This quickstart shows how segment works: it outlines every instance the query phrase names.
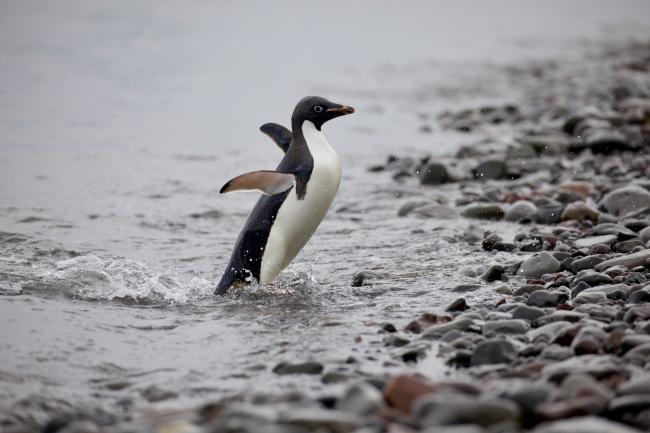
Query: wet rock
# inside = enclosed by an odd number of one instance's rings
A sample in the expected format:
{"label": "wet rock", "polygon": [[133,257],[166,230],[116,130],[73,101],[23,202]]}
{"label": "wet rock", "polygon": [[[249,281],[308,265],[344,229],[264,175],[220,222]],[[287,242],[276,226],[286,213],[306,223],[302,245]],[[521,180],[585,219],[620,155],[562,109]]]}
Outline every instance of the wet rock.
{"label": "wet rock", "polygon": [[559,361],[563,361],[574,357],[574,353],[568,348],[561,346],[558,344],[551,344],[543,349],[543,350],[539,356],[539,359],[546,360]]}
{"label": "wet rock", "polygon": [[621,385],[617,390],[617,395],[621,396],[628,395],[640,395],[650,394],[650,373],[644,373],[643,375],[636,377],[629,381]]}
{"label": "wet rock", "polygon": [[[603,410],[609,400],[613,397],[613,393],[608,387],[592,378],[591,376],[579,373],[575,373],[565,377],[559,388],[559,396],[560,402],[566,401],[577,400],[584,398],[592,398],[596,400],[595,402],[587,402],[588,406],[587,408],[583,408],[583,414],[588,413],[588,407],[593,407],[592,403],[602,402],[596,411],[590,413],[597,413]],[[573,416],[580,414],[574,412]]]}
{"label": "wet rock", "polygon": [[351,375],[347,374],[343,372],[335,371],[329,371],[331,372],[324,373],[321,378],[321,382],[324,384],[336,384],[343,383],[348,381],[352,378]]}
{"label": "wet rock", "polygon": [[408,332],[419,333],[433,325],[448,322],[452,320],[451,316],[443,315],[438,315],[427,313],[425,313],[415,320],[410,322],[404,329]]}
{"label": "wet rock", "polygon": [[623,424],[618,423],[602,418],[594,416],[586,416],[582,417],[576,417],[564,420],[555,421],[539,425],[531,433],[640,433],[640,431],[629,427]]}
{"label": "wet rock", "polygon": [[412,176],[415,170],[415,159],[408,157],[403,158],[391,158],[388,163],[386,167],[391,173],[393,179],[399,179],[399,178]]}
{"label": "wet rock", "polygon": [[459,298],[454,301],[447,307],[445,311],[452,312],[461,311],[465,311],[470,308],[467,304],[464,298]]}
{"label": "wet rock", "polygon": [[419,170],[418,176],[422,185],[437,185],[445,183],[450,181],[450,177],[446,167],[442,163],[430,162],[423,165]]}
{"label": "wet rock", "polygon": [[471,224],[463,231],[463,240],[471,244],[475,244],[482,241],[484,237],[485,230],[475,225]]}
{"label": "wet rock", "polygon": [[546,315],[543,309],[537,308],[525,305],[519,305],[511,311],[513,319],[520,319],[525,320],[529,322],[532,322]]}
{"label": "wet rock", "polygon": [[473,176],[478,179],[491,179],[495,180],[507,178],[507,166],[505,162],[501,160],[487,160],[482,162],[476,167],[472,171]]}
{"label": "wet rock", "polygon": [[384,275],[378,272],[366,270],[362,270],[355,273],[352,278],[351,285],[353,287],[360,287],[364,285],[369,285],[378,280],[384,278]]}
{"label": "wet rock", "polygon": [[319,363],[315,362],[293,363],[285,362],[281,362],[274,367],[272,371],[279,375],[302,374],[318,375],[322,373],[323,369],[323,365]]}
{"label": "wet rock", "polygon": [[571,264],[571,269],[575,274],[583,270],[589,269],[593,269],[597,265],[605,261],[606,259],[599,255],[591,255],[575,260]]}
{"label": "wet rock", "polygon": [[304,408],[296,407],[281,413],[280,416],[280,422],[292,425],[301,426],[311,430],[321,429],[335,433],[345,433],[353,431],[362,425],[362,419],[357,415],[341,411],[309,408]]}
{"label": "wet rock", "polygon": [[532,342],[550,342],[556,340],[559,335],[567,329],[572,327],[571,323],[560,321],[555,321],[531,330],[527,332],[528,339]]}
{"label": "wet rock", "polygon": [[151,385],[142,391],[141,394],[143,398],[150,402],[157,402],[175,398],[177,398],[178,394],[172,391],[162,389],[156,385]]}
{"label": "wet rock", "polygon": [[596,235],[616,235],[619,241],[637,238],[637,234],[631,230],[622,225],[614,223],[600,223],[591,230]]}
{"label": "wet rock", "polygon": [[527,301],[527,305],[531,306],[540,307],[553,307],[563,303],[568,300],[568,294],[561,292],[551,292],[544,290],[539,290],[532,293],[529,297]]}
{"label": "wet rock", "polygon": [[590,237],[579,239],[574,242],[575,248],[590,248],[596,245],[604,244],[605,245],[612,245],[617,242],[618,239],[616,235],[604,235],[598,236]]}
{"label": "wet rock", "polygon": [[427,204],[429,205],[418,207],[413,209],[411,213],[416,216],[423,218],[450,219],[455,219],[459,217],[459,215],[457,211],[449,206],[437,204]]}
{"label": "wet rock", "polygon": [[571,348],[576,355],[593,354],[602,353],[607,335],[603,330],[594,326],[585,326],[579,330],[572,343]]}
{"label": "wet rock", "polygon": [[443,393],[429,395],[418,400],[414,408],[414,417],[422,427],[427,427],[445,425],[470,424],[477,424],[483,426],[487,426],[506,421],[517,421],[520,415],[518,408],[513,402],[502,399],[478,399],[456,394]]}
{"label": "wet rock", "polygon": [[401,347],[406,345],[410,343],[410,340],[404,337],[397,335],[391,334],[384,338],[384,343],[386,346]]}
{"label": "wet rock", "polygon": [[573,357],[563,361],[554,364],[546,365],[542,370],[542,376],[550,382],[556,383],[560,383],[567,375],[576,373],[587,374],[599,380],[615,377],[626,379],[631,375],[623,361],[611,355],[585,355],[580,357]]}
{"label": "wet rock", "polygon": [[592,208],[583,202],[574,202],[567,205],[561,215],[561,221],[573,220],[578,221],[590,220],[595,222],[598,221],[598,217],[600,216],[600,212]]}
{"label": "wet rock", "polygon": [[616,252],[623,253],[630,253],[636,251],[637,248],[641,250],[645,249],[645,243],[638,239],[631,239],[616,243],[613,247]]}
{"label": "wet rock", "polygon": [[548,274],[557,272],[561,269],[561,265],[559,261],[555,259],[552,255],[544,251],[529,258],[523,263],[519,269],[518,273],[528,278],[538,278],[545,274]]}
{"label": "wet rock", "polygon": [[650,240],[650,226],[645,228],[639,232],[639,236],[643,242],[647,244]]}
{"label": "wet rock", "polygon": [[540,325],[544,325],[550,323],[559,321],[566,322],[575,323],[587,317],[587,314],[579,312],[573,311],[561,310],[556,310],[550,314],[542,316],[536,321]]}
{"label": "wet rock", "polygon": [[402,217],[407,215],[411,213],[413,210],[430,204],[431,203],[427,201],[423,201],[419,200],[421,201],[409,201],[405,203],[399,208],[398,212],[398,216]]}
{"label": "wet rock", "polygon": [[480,289],[481,286],[478,284],[460,284],[451,289],[451,291],[457,293],[461,293],[473,291]]}
{"label": "wet rock", "polygon": [[487,251],[493,251],[491,250],[502,251],[512,251],[516,249],[516,245],[509,243],[504,242],[501,237],[493,233],[487,232],[481,244],[482,248]]}
{"label": "wet rock", "polygon": [[538,209],[534,216],[534,221],[540,224],[548,224],[546,225],[556,224],[561,221],[561,216],[564,210],[564,205],[555,205],[539,206],[538,204]]}
{"label": "wet rock", "polygon": [[505,213],[499,204],[491,203],[477,203],[469,206],[462,211],[461,215],[467,218],[483,219],[490,220],[498,220],[504,217]]}
{"label": "wet rock", "polygon": [[389,405],[398,409],[405,413],[410,413],[415,400],[422,396],[436,392],[438,388],[424,379],[418,376],[404,374],[396,376],[389,381],[384,388],[383,392],[385,400]]}
{"label": "wet rock", "polygon": [[585,270],[578,273],[572,284],[577,284],[581,282],[585,283],[591,287],[606,284],[610,284],[614,282],[611,277],[605,274],[589,270]]}
{"label": "wet rock", "polygon": [[498,264],[493,264],[480,276],[484,281],[491,282],[495,281],[502,280],[505,273],[505,269],[502,265]]}
{"label": "wet rock", "polygon": [[530,327],[526,321],[518,319],[512,319],[508,320],[500,320],[490,321],[486,322],[483,326],[483,333],[486,334],[490,333],[505,334],[522,334],[527,332]]}
{"label": "wet rock", "polygon": [[[421,433],[487,433],[485,429],[475,424],[461,424],[463,425],[443,426],[435,426],[422,430],[421,429]],[[403,432],[400,430],[394,433],[411,433],[411,430]]]}
{"label": "wet rock", "polygon": [[[650,405],[650,394],[640,394],[636,395],[630,395],[618,397],[614,399],[609,403],[608,414],[612,417],[625,420],[629,422],[632,421],[640,427],[643,427],[647,432],[650,425],[650,421],[647,416]],[[645,411],[645,416],[638,416],[644,413]]]}
{"label": "wet rock", "polygon": [[384,399],[382,393],[375,387],[364,382],[360,382],[347,388],[342,397],[337,400],[335,408],[342,411],[353,413],[359,415],[367,415],[378,412],[384,405]]}
{"label": "wet rock", "polygon": [[594,268],[598,271],[603,271],[610,267],[617,266],[624,266],[630,269],[635,267],[644,265],[650,258],[650,248],[642,251],[635,253],[611,259],[601,263]]}
{"label": "wet rock", "polygon": [[534,203],[526,200],[519,200],[514,203],[510,206],[506,212],[505,217],[506,221],[513,222],[517,222],[521,220],[528,219],[533,219],[533,218],[537,211],[537,208]]}
{"label": "wet rock", "polygon": [[538,284],[525,284],[514,291],[513,293],[515,296],[519,296],[528,295],[538,290],[544,290],[544,285]]}
{"label": "wet rock", "polygon": [[617,216],[623,216],[630,213],[630,212],[642,210],[650,207],[650,192],[640,186],[634,185],[630,185],[612,191],[604,196],[599,205],[604,208],[607,212]]}
{"label": "wet rock", "polygon": [[632,323],[638,320],[646,320],[650,319],[650,305],[641,305],[635,306],[630,308],[624,315],[624,320],[628,323]]}
{"label": "wet rock", "polygon": [[600,414],[607,407],[607,402],[598,397],[592,396],[587,397],[581,397],[577,398],[551,402],[546,402],[541,404],[535,408],[535,413],[539,418],[547,420],[554,420],[573,417],[577,416],[594,415]]}
{"label": "wet rock", "polygon": [[438,338],[443,335],[450,331],[455,330],[464,331],[473,326],[474,326],[474,321],[468,318],[458,318],[450,322],[434,325],[430,327],[423,332],[422,337],[427,339]]}
{"label": "wet rock", "polygon": [[628,301],[631,304],[639,304],[646,303],[650,302],[650,287],[647,287],[636,291],[630,294]]}
{"label": "wet rock", "polygon": [[510,341],[499,339],[491,339],[482,342],[477,345],[474,350],[471,357],[471,367],[489,364],[509,363],[516,359],[517,355],[517,350],[514,345]]}

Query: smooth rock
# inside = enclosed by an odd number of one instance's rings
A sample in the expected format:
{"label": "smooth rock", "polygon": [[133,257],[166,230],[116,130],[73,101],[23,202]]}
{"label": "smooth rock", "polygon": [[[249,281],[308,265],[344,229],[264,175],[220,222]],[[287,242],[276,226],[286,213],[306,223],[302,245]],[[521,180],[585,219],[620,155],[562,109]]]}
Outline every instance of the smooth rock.
{"label": "smooth rock", "polygon": [[483,219],[490,220],[498,220],[504,217],[505,213],[499,204],[493,203],[478,203],[469,206],[462,211],[461,215],[467,218]]}
{"label": "smooth rock", "polygon": [[335,433],[345,433],[353,431],[362,425],[362,419],[357,415],[341,411],[311,408],[307,408],[295,407],[280,414],[280,421],[287,424],[301,426],[311,430],[322,429]]}
{"label": "smooth rock", "polygon": [[606,259],[599,255],[590,255],[573,261],[571,264],[571,270],[575,273],[579,272],[586,269],[593,269],[597,265],[605,261]]}
{"label": "smooth rock", "polygon": [[450,177],[446,167],[443,164],[435,162],[430,162],[423,165],[419,170],[418,176],[422,185],[437,185],[445,183],[450,181]]}
{"label": "smooth rock", "polygon": [[510,341],[499,339],[489,339],[478,344],[475,348],[472,354],[470,363],[472,367],[489,364],[511,363],[517,356],[517,350],[514,345]]}
{"label": "smooth rock", "polygon": [[507,177],[507,166],[505,162],[501,160],[487,160],[482,162],[476,167],[472,171],[473,176],[477,179],[495,179],[493,180],[503,179]]}
{"label": "smooth rock", "polygon": [[527,332],[530,326],[526,321],[519,319],[512,319],[508,320],[500,320],[490,321],[486,322],[483,326],[483,333],[485,334],[489,333],[508,334],[522,334]]}
{"label": "smooth rock", "polygon": [[561,263],[550,254],[545,251],[528,258],[520,267],[518,273],[528,278],[538,278],[545,274],[558,272],[561,268]]}
{"label": "smooth rock", "polygon": [[605,284],[609,284],[613,283],[612,278],[608,275],[590,270],[580,271],[572,283],[574,285],[579,283],[584,282],[591,287]]}
{"label": "smooth rock", "polygon": [[608,268],[615,266],[624,266],[630,269],[635,267],[644,265],[650,258],[650,248],[642,251],[635,253],[622,256],[611,259],[596,265],[595,269],[598,271],[602,271]]}
{"label": "smooth rock", "polygon": [[460,216],[456,210],[450,207],[445,205],[435,204],[429,204],[427,205],[418,207],[412,210],[412,214],[419,217],[423,218],[446,219],[455,219]]}
{"label": "smooth rock", "polygon": [[508,420],[518,420],[520,413],[516,404],[508,400],[495,398],[491,399],[483,399],[471,398],[456,394],[442,393],[429,395],[418,399],[414,406],[414,417],[422,427],[462,424],[477,424],[483,426],[488,426]]}
{"label": "smooth rock", "polygon": [[574,220],[579,221],[590,220],[595,222],[598,221],[598,217],[600,216],[600,212],[583,202],[574,202],[567,205],[561,215],[561,221]]}
{"label": "smooth rock", "polygon": [[384,398],[389,405],[398,409],[405,413],[411,413],[413,402],[421,396],[433,393],[437,391],[438,387],[419,376],[411,375],[401,374],[388,381],[383,391]]}
{"label": "smooth rock", "polygon": [[490,282],[497,281],[502,279],[506,271],[502,265],[498,264],[492,264],[480,277],[485,281]]}
{"label": "smooth rock", "polygon": [[281,362],[274,367],[272,371],[278,375],[301,374],[308,374],[312,375],[321,374],[324,368],[322,364],[315,362],[293,363],[285,362]]}
{"label": "smooth rock", "polygon": [[550,225],[559,223],[561,220],[561,216],[564,210],[565,206],[563,205],[550,205],[546,206],[538,206],[538,209],[534,216],[534,221],[540,224],[546,224]]}
{"label": "smooth rock", "polygon": [[513,319],[520,319],[532,322],[546,315],[543,309],[537,308],[525,305],[520,305],[515,308],[511,311]]}
{"label": "smooth rock", "polygon": [[637,185],[629,185],[610,192],[604,196],[600,203],[600,205],[609,213],[618,216],[623,216],[631,212],[645,209],[650,207],[650,192],[643,188]]}
{"label": "smooth rock", "polygon": [[384,405],[384,399],[382,394],[376,387],[363,382],[361,382],[348,387],[345,391],[342,397],[337,400],[335,407],[338,410],[349,412],[359,415],[368,415],[379,411]]}
{"label": "smooth rock", "polygon": [[602,236],[597,236],[578,239],[574,242],[574,246],[579,249],[584,248],[590,248],[596,245],[603,244],[608,245],[612,245],[618,241],[617,235],[600,235]]}
{"label": "smooth rock", "polygon": [[513,222],[517,222],[523,219],[533,218],[533,217],[537,211],[537,206],[533,203],[529,201],[525,200],[519,200],[514,203],[510,206],[506,212],[505,217],[506,221]]}
{"label": "smooth rock", "polygon": [[531,433],[641,433],[640,431],[619,423],[613,422],[601,417],[591,416],[577,417],[564,420],[560,420],[542,424],[533,429]]}
{"label": "smooth rock", "polygon": [[474,326],[474,321],[470,319],[466,318],[458,318],[450,322],[439,324],[431,326],[424,331],[421,338],[430,339],[437,338],[452,330],[464,331],[470,327]]}
{"label": "smooth rock", "polygon": [[527,305],[531,306],[540,307],[553,307],[559,304],[566,302],[569,298],[567,294],[562,292],[551,292],[544,290],[539,290],[532,293],[529,297],[527,301]]}

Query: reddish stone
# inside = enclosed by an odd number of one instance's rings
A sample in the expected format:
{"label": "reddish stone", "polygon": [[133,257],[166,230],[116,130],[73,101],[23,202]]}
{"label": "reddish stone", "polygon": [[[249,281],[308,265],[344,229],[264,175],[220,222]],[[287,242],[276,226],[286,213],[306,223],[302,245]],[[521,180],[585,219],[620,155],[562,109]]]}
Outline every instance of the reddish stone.
{"label": "reddish stone", "polygon": [[421,377],[410,375],[398,375],[390,380],[383,389],[384,397],[388,404],[406,413],[411,412],[413,402],[418,398],[424,395],[434,393],[438,388]]}

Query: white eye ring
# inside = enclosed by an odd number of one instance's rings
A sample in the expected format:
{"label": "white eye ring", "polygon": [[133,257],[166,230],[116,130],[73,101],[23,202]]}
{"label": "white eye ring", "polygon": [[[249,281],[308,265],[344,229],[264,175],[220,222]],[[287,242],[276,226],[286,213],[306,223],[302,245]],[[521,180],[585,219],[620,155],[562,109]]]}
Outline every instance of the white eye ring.
{"label": "white eye ring", "polygon": [[323,108],[320,106],[318,105],[314,107],[313,110],[318,113],[322,112]]}

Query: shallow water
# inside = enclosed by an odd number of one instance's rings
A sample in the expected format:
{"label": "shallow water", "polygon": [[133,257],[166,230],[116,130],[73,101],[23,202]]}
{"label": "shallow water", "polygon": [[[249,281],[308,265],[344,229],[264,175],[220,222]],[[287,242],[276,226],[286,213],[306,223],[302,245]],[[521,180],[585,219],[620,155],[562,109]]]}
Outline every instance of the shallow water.
{"label": "shallow water", "polygon": [[[384,160],[388,154],[449,154],[472,137],[436,130],[435,115],[442,110],[489,101],[516,101],[498,66],[538,59],[573,60],[606,40],[647,37],[647,1],[569,3],[471,2],[452,8],[446,4],[414,3],[408,7],[370,2],[311,4],[288,2],[269,8],[242,2],[193,3],[191,7],[172,2],[114,4],[110,2],[55,2],[44,4],[16,1],[0,5],[0,180],[0,296],[0,409],[8,414],[17,401],[51,397],[62,406],[101,405],[109,409],[146,405],[139,392],[154,384],[179,396],[164,403],[176,406],[251,391],[272,392],[295,389],[314,394],[333,389],[314,377],[282,377],[269,371],[280,361],[318,360],[330,370],[373,372],[400,368],[376,334],[378,322],[404,323],[423,311],[438,311],[459,295],[445,289],[476,279],[461,275],[459,267],[478,268],[509,255],[495,256],[458,240],[470,221],[398,218],[395,211],[408,198],[452,200],[451,190],[418,188],[413,180],[399,185],[386,174],[368,173],[365,167]],[[222,182],[244,171],[274,167],[281,154],[256,128],[267,120],[288,123],[290,109],[301,96],[316,93],[356,107],[358,112],[323,128],[344,161],[342,188],[329,214],[312,240],[276,284],[268,287],[253,286],[216,300],[211,294],[255,195],[218,196]],[[363,268],[386,274],[371,286],[350,287],[351,275]],[[492,290],[465,294],[473,306],[496,300]],[[422,363],[419,369],[431,376],[444,374],[435,358]],[[516,228],[501,222],[498,232],[514,234]],[[433,125],[432,133],[421,133],[422,124]]]}

